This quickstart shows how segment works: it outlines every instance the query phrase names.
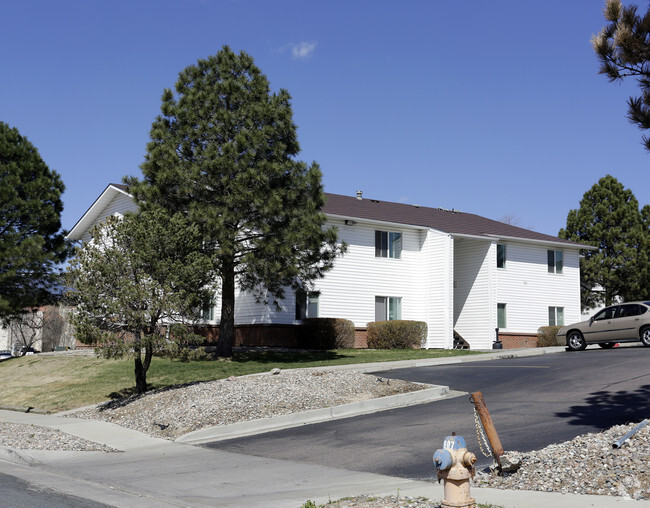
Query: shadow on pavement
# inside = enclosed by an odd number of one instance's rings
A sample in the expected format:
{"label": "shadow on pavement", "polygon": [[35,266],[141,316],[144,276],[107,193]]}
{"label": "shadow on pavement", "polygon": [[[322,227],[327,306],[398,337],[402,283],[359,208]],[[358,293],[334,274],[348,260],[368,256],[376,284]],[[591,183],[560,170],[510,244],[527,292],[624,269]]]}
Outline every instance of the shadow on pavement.
{"label": "shadow on pavement", "polygon": [[650,385],[644,385],[633,391],[601,391],[595,392],[587,398],[584,405],[571,406],[567,412],[556,412],[556,416],[569,419],[569,425],[579,425],[596,426],[604,430],[612,426],[640,421],[648,417],[650,413]]}

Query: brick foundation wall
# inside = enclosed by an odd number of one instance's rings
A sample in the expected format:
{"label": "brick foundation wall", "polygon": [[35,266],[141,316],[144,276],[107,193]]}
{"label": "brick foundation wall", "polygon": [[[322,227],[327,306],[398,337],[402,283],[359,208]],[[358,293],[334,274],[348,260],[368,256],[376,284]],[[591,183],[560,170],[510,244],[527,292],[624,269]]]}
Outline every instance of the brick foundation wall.
{"label": "brick foundation wall", "polygon": [[354,347],[356,349],[368,349],[367,338],[367,328],[355,328]]}
{"label": "brick foundation wall", "polygon": [[[279,347],[298,348],[302,347],[300,339],[302,325],[271,324],[253,324],[251,325],[236,325],[235,330],[235,347],[241,346],[254,347],[264,346],[273,347]],[[367,328],[355,328],[354,349],[367,349]],[[219,334],[218,326],[206,326],[196,330],[197,333],[205,337],[210,342],[217,342]]]}
{"label": "brick foundation wall", "polygon": [[[301,327],[297,325],[275,324],[252,324],[250,325],[236,325],[234,346],[258,347],[262,346],[296,348],[300,348],[300,333]],[[203,326],[196,329],[195,333],[204,336],[210,343],[216,343],[219,336],[219,328],[217,324],[210,326]]]}
{"label": "brick foundation wall", "polygon": [[507,333],[499,332],[499,338],[503,345],[503,349],[530,348],[537,348],[537,334],[525,334]]}

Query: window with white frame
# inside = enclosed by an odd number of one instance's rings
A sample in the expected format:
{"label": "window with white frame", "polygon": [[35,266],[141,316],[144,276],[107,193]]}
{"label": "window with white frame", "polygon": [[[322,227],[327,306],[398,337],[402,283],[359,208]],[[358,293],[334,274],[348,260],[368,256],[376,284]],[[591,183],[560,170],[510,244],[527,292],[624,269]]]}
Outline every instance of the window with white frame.
{"label": "window with white frame", "polygon": [[401,259],[402,245],[402,232],[392,232],[375,230],[375,257],[384,257],[397,259]]}
{"label": "window with white frame", "polygon": [[497,303],[497,326],[499,329],[503,329],[507,328],[507,320],[506,303]]}
{"label": "window with white frame", "polygon": [[550,273],[563,274],[563,251],[559,250],[547,250],[548,272]]}
{"label": "window with white frame", "polygon": [[506,245],[504,244],[497,244],[497,268],[505,268],[506,266],[506,252],[507,254]]}
{"label": "window with white frame", "polygon": [[397,297],[375,296],[375,321],[401,320],[401,311],[402,297]]}
{"label": "window with white frame", "polygon": [[564,307],[554,307],[550,306],[548,309],[549,319],[549,326],[564,326]]}
{"label": "window with white frame", "polygon": [[307,292],[303,290],[298,290],[296,293],[295,320],[300,320],[318,317],[319,311],[319,299],[320,295],[319,292]]}

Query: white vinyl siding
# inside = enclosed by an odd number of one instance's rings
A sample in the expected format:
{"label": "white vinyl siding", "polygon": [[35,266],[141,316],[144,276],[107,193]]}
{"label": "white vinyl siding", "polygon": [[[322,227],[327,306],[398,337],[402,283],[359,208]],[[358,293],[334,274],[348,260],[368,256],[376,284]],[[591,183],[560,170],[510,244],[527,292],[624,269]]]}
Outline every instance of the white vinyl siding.
{"label": "white vinyl siding", "polygon": [[464,238],[457,238],[454,242],[454,330],[470,343],[472,349],[479,349],[490,348],[494,338],[494,329],[496,325],[496,307],[494,277],[496,270],[496,244],[489,241]]}
{"label": "white vinyl siding", "polygon": [[103,209],[101,214],[96,219],[92,225],[81,237],[82,242],[88,242],[91,238],[91,233],[95,226],[105,221],[109,217],[115,215],[123,216],[126,212],[138,212],[139,208],[132,198],[125,194],[120,194],[113,198],[107,207]]}
{"label": "white vinyl siding", "polygon": [[[348,243],[347,252],[336,260],[334,266],[322,279],[315,282],[314,291],[319,292],[318,317],[335,317],[349,319],[358,327],[365,327],[367,323],[375,321],[375,296],[397,296],[401,297],[402,319],[426,321],[427,311],[427,287],[422,275],[426,270],[426,259],[422,250],[426,239],[426,229],[403,229],[401,237],[402,245],[400,262],[390,258],[375,257],[375,237],[376,225],[359,223],[347,227],[342,222],[333,221],[329,225],[338,226],[339,240]],[[237,324],[254,323],[272,323],[291,324],[296,323],[296,296],[294,291],[287,290],[279,311],[272,306],[256,301],[252,294],[237,291],[235,317]]]}
{"label": "white vinyl siding", "polygon": [[375,321],[375,296],[400,296],[402,305],[402,319],[425,320],[427,307],[425,299],[426,287],[422,276],[426,261],[423,255],[422,247],[426,236],[426,230],[404,228],[401,233],[401,259],[397,263],[395,259],[375,256],[375,240],[377,228],[374,224],[359,223],[352,226],[344,226],[341,222],[332,224],[338,227],[339,239],[348,243],[347,253],[337,259],[333,268],[323,279],[316,281],[315,287],[321,294],[319,311],[321,317],[339,317],[349,319],[358,327],[365,327],[368,322]]}
{"label": "white vinyl siding", "polygon": [[454,263],[454,241],[450,235],[429,229],[423,249],[425,256],[423,272],[427,277],[420,280],[419,284],[426,287],[426,308],[420,320],[426,320],[428,325],[428,335],[424,347],[449,349],[453,348],[454,310],[454,290],[453,285]]}
{"label": "white vinyl siding", "polygon": [[497,300],[507,304],[508,310],[507,331],[521,333],[536,333],[539,327],[548,325],[549,320],[548,307],[562,307],[564,311],[564,323],[581,321],[580,302],[579,258],[577,250],[563,249],[563,272],[561,276],[548,273],[548,247],[513,242],[508,244],[508,270],[497,270]]}

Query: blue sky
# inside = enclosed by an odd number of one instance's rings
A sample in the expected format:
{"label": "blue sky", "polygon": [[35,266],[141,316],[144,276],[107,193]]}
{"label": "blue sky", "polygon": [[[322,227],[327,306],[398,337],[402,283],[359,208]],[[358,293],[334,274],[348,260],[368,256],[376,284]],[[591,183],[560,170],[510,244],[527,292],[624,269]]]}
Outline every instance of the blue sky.
{"label": "blue sky", "polygon": [[604,24],[602,0],[391,1],[377,0],[144,0],[78,1],[24,0],[3,3],[0,37],[0,120],[18,128],[38,149],[46,163],[61,174],[65,184],[63,224],[69,230],[109,182],[121,182],[124,175],[139,175],[152,120],[158,115],[163,88],[172,88],[181,69],[217,52],[223,45],[249,53],[269,79],[273,90],[287,89],[291,95],[303,160],[321,164],[326,192],[353,195],[361,189],[368,198],[456,209],[495,219],[513,215],[521,226],[554,235],[566,224],[567,211],[578,206],[583,194],[601,177],[610,173],[635,193],[641,205],[650,204],[650,156],[641,145],[641,132],[626,120],[626,97],[637,92],[634,84],[611,85],[600,74],[589,40]]}

